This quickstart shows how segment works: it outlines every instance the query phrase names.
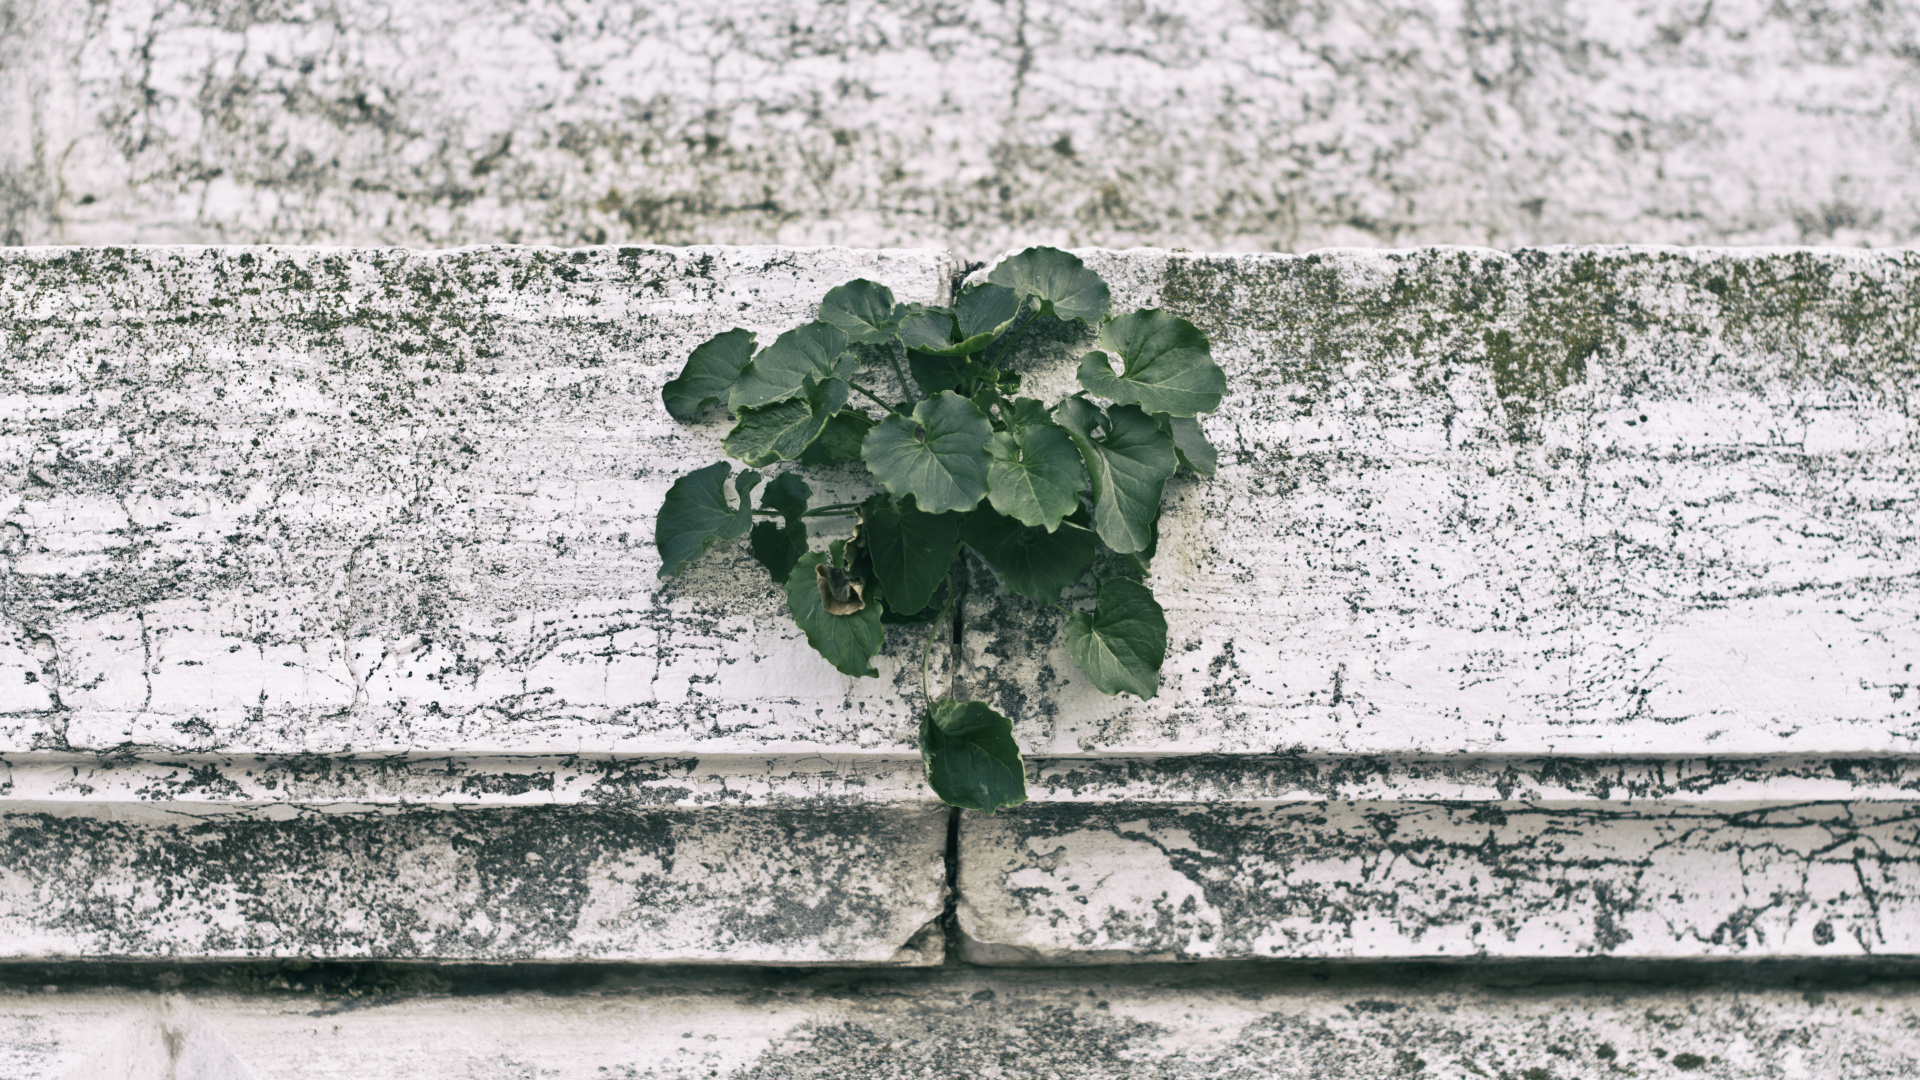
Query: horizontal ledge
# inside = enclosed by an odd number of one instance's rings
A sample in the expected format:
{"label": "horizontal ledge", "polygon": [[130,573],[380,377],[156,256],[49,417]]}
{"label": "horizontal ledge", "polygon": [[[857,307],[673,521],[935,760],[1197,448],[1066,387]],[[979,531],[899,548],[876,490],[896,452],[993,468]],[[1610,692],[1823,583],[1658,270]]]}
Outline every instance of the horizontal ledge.
{"label": "horizontal ledge", "polygon": [[[0,806],[130,803],[220,807],[297,805],[345,812],[391,806],[457,807],[583,805],[696,808],[774,806],[927,805],[935,802],[918,757],[900,754],[637,756],[606,754],[501,754],[269,755],[32,753],[0,756]],[[1098,803],[1280,805],[1317,801],[1610,802],[1908,801],[1920,793],[1920,758],[1799,755],[1756,757],[1578,757],[1341,755],[1190,755],[1041,757],[1029,760],[1029,799],[1042,804]]]}

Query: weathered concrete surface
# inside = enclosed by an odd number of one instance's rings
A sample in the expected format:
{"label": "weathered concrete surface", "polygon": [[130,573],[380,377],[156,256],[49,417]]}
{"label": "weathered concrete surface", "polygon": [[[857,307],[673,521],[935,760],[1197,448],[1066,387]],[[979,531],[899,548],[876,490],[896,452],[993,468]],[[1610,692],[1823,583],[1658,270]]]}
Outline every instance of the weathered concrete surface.
{"label": "weathered concrete surface", "polygon": [[652,523],[665,489],[682,472],[720,459],[720,421],[689,429],[667,417],[657,393],[700,340],[736,324],[771,336],[810,318],[826,288],[862,275],[890,284],[903,299],[937,300],[951,286],[947,255],[928,251],[628,249],[488,249],[435,253],[277,249],[34,249],[0,257],[0,532],[5,534],[0,639],[0,752],[143,746],[178,752],[335,753],[422,750],[572,752],[912,752],[914,671],[883,658],[879,681],[842,677],[804,644],[772,582],[743,552],[706,558],[676,581],[658,582]]}
{"label": "weathered concrete surface", "polygon": [[9,957],[275,957],[715,961],[771,963],[938,963],[944,946],[935,922],[944,904],[947,813],[943,806],[672,810],[573,806],[327,813],[301,806],[191,811],[178,806],[10,802],[0,820],[0,954]]}
{"label": "weathered concrete surface", "polygon": [[[1059,645],[1060,616],[976,582],[967,616],[961,692],[1000,703],[1029,752],[1042,755],[1258,753],[1567,756],[1913,753],[1920,736],[1920,254],[1554,248],[1508,254],[1471,250],[1266,256],[1086,252],[1114,288],[1115,308],[1157,304],[1200,325],[1229,375],[1227,400],[1202,426],[1222,451],[1218,477],[1171,481],[1151,583],[1170,618],[1169,660],[1156,699],[1106,698],[1084,682]],[[1027,388],[1047,399],[1069,390],[1084,337],[1062,332]]]}
{"label": "weathered concrete surface", "polygon": [[1503,802],[1330,802],[1259,808],[1233,806],[1035,805],[962,820],[958,919],[968,959],[988,963],[1261,958],[1646,956],[1650,957],[1907,955],[1920,953],[1920,803],[1715,804]]}
{"label": "weathered concrete surface", "polygon": [[282,992],[177,994],[23,989],[0,996],[0,1072],[16,1080],[114,1077],[458,1080],[646,1078],[650,1080],[966,1080],[1262,1077],[1337,1080],[1407,1077],[1437,1080],[1583,1080],[1619,1076],[1729,1080],[1905,1080],[1920,1071],[1920,1001],[1911,984],[1657,988],[1631,984],[1500,986],[1401,972],[1353,979],[1331,970],[1279,978],[1245,965],[1226,967],[1224,984],[1205,985],[1190,971],[1163,968],[1160,980],[1133,973],[984,973],[961,970],[864,976],[655,978],[553,996],[529,992],[359,996],[289,989],[299,972],[275,980]]}
{"label": "weathered concrete surface", "polygon": [[447,245],[481,242],[827,243],[952,246],[975,257],[1010,243],[1161,244],[1213,250],[1308,249],[1330,244],[1634,242],[1903,244],[1920,236],[1920,9],[1910,0],[1657,0],[1636,4],[1250,0],[1116,4],[1048,0],[829,4],[674,0],[640,6],[548,0],[230,4],[194,0],[9,0],[0,22],[0,243],[246,242]]}

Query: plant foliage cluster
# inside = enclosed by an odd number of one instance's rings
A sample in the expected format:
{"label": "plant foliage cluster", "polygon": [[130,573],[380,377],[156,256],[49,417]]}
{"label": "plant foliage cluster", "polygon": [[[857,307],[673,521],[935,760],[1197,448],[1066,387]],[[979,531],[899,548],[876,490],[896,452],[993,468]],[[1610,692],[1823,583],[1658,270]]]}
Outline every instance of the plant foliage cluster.
{"label": "plant foliage cluster", "polygon": [[[920,663],[926,702],[918,735],[929,784],[949,804],[988,811],[1025,801],[1024,768],[1009,720],[982,702],[935,700],[926,687],[926,650],[952,610],[962,559],[977,557],[1007,590],[1064,610],[1066,650],[1091,683],[1107,694],[1155,695],[1168,642],[1164,614],[1144,580],[1156,548],[1162,489],[1180,466],[1211,476],[1216,456],[1195,418],[1218,407],[1226,385],[1203,333],[1189,322],[1153,308],[1112,317],[1108,286],[1077,258],[1063,251],[1035,247],[1004,259],[949,307],[897,303],[885,286],[859,279],[829,290],[814,321],[788,331],[757,351],[754,333],[729,329],[699,346],[662,393],[668,412],[683,422],[718,404],[736,418],[724,450],[750,467],[736,474],[725,461],[696,470],[674,482],[657,517],[662,577],[674,576],[716,544],[746,537],[752,554],[784,589],[791,614],[813,648],[844,674],[872,677],[887,623],[931,623]],[[1097,347],[1079,360],[1080,392],[1051,405],[1022,395],[1018,345],[1034,321],[1077,321],[1097,331]],[[812,489],[793,466],[829,466],[861,462],[879,490],[856,503],[812,504]],[[1111,568],[1086,611],[1064,605],[1061,593],[1097,567]],[[751,501],[763,468],[789,462]]]}

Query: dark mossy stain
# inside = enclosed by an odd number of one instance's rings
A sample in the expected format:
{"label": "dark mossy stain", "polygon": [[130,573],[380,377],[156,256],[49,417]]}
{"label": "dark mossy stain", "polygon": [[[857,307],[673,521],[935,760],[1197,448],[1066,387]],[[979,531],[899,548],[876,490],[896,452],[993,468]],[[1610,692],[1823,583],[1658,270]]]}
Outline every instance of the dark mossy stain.
{"label": "dark mossy stain", "polygon": [[[0,863],[31,879],[40,931],[70,941],[74,952],[103,955],[248,953],[297,949],[305,955],[508,959],[576,955],[584,933],[596,952],[660,949],[654,940],[689,919],[714,924],[735,947],[834,947],[850,933],[897,934],[902,941],[919,923],[894,929],[894,922],[937,907],[937,881],[919,898],[843,887],[848,874],[869,872],[911,880],[927,875],[918,851],[938,844],[938,823],[865,809],[751,809],[664,811],[600,807],[550,806],[454,811],[419,809],[381,813],[303,814],[283,821],[230,813],[187,825],[39,814],[12,814],[0,835]],[[689,843],[702,866],[679,866]]]}

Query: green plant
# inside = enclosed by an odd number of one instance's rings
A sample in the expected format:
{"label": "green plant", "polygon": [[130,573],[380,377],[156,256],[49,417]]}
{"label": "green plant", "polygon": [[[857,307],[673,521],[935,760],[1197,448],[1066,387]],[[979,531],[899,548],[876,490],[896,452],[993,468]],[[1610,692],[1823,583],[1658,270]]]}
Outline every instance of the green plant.
{"label": "green plant", "polygon": [[[887,623],[931,622],[920,660],[924,696],[919,742],[931,788],[949,804],[988,811],[1025,801],[1024,767],[1008,719],[983,703],[933,699],[927,683],[927,651],[955,605],[957,573],[969,551],[995,573],[1003,588],[1064,611],[1066,651],[1102,692],[1155,696],[1166,651],[1166,621],[1144,578],[1156,548],[1162,488],[1179,466],[1212,476],[1216,458],[1195,417],[1218,408],[1226,384],[1203,333],[1187,321],[1151,308],[1110,319],[1108,286],[1076,257],[1052,248],[1033,248],[1006,258],[947,307],[897,303],[882,285],[858,279],[828,291],[815,321],[788,331],[756,354],[754,334],[735,328],[702,343],[662,393],[668,411],[683,422],[718,404],[738,418],[723,448],[754,469],[785,461],[808,467],[861,461],[881,490],[859,502],[812,506],[812,490],[796,471],[781,471],[750,505],[761,474],[716,463],[676,480],[658,514],[655,540],[668,578],[717,543],[747,537],[751,552],[785,590],[790,611],[810,644],[842,673],[871,676]],[[1034,321],[1077,321],[1098,332],[1097,348],[1080,358],[1077,377],[1084,391],[1049,407],[1018,394],[1017,347]],[[1093,610],[1073,610],[1060,596],[1098,564],[1113,570],[1096,588]],[[821,550],[813,550],[808,522],[851,522]],[[903,400],[888,401],[862,373],[890,375]]]}

